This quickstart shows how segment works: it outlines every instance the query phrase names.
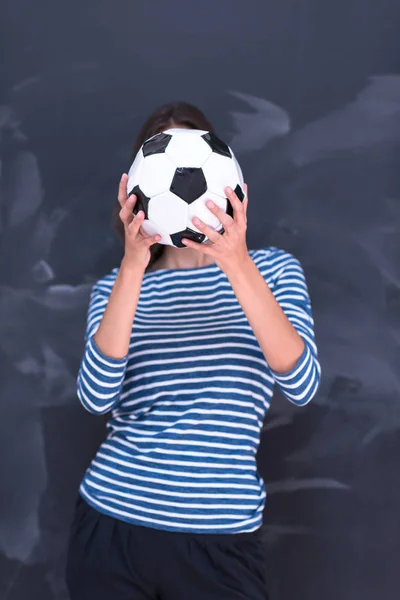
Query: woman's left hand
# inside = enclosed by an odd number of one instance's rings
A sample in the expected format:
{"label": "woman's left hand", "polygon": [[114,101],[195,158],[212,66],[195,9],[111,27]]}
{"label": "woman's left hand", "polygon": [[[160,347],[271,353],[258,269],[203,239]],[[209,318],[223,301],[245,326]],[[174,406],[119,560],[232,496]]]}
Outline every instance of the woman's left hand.
{"label": "woman's left hand", "polygon": [[249,257],[246,241],[247,219],[247,207],[248,203],[247,186],[248,185],[244,184],[245,197],[242,203],[231,188],[226,188],[225,192],[233,208],[233,218],[210,200],[206,201],[206,205],[222,224],[224,231],[223,235],[219,233],[199,219],[195,217],[192,221],[196,228],[208,237],[212,244],[199,243],[183,238],[182,241],[187,247],[193,248],[204,254],[211,256],[215,259],[216,264],[227,274],[237,272],[237,270],[244,267]]}

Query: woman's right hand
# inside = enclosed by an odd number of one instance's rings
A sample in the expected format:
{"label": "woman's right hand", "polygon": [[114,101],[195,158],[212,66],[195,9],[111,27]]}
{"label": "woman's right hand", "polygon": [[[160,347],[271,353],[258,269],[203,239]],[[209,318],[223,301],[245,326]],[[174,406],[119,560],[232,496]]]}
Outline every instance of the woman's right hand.
{"label": "woman's right hand", "polygon": [[141,231],[140,227],[145,217],[143,211],[139,211],[137,215],[133,215],[133,211],[137,198],[134,194],[128,197],[127,188],[128,175],[124,173],[121,178],[119,186],[118,201],[121,207],[119,214],[120,218],[124,225],[125,239],[125,251],[123,261],[124,265],[131,267],[136,267],[145,270],[150,260],[151,255],[150,250],[150,246],[160,241],[161,235],[148,236]]}

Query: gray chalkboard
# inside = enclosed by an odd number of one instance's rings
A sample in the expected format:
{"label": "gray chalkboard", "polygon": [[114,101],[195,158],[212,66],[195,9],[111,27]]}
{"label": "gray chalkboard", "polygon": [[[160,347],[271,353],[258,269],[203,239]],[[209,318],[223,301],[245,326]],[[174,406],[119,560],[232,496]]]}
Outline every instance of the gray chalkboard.
{"label": "gray chalkboard", "polygon": [[275,245],[293,252],[304,265],[312,301],[323,376],[320,391],[311,404],[300,410],[276,395],[264,432],[258,460],[269,491],[265,514],[266,568],[272,600],[374,600],[399,598],[400,514],[400,167],[400,6],[397,0],[318,0],[165,2],[57,2],[16,0],[0,5],[2,51],[0,93],[0,452],[0,600],[67,600],[63,574],[68,526],[80,478],[104,433],[104,420],[87,414],[76,399],[75,380],[81,355],[89,288],[96,279],[118,264],[122,250],[109,225],[119,175],[128,168],[135,135],[150,110],[169,100],[181,99],[198,104],[236,151],[249,185],[248,248]]}

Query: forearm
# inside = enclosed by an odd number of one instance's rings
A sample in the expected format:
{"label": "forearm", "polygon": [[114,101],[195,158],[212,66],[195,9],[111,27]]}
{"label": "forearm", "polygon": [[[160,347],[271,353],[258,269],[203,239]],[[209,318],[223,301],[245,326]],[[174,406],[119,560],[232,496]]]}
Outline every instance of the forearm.
{"label": "forearm", "polygon": [[84,406],[91,412],[101,414],[113,409],[118,403],[125,378],[132,327],[138,303],[144,272],[150,258],[150,246],[159,241],[160,236],[143,236],[139,230],[144,217],[143,210],[133,217],[133,208],[137,198],[133,193],[128,199],[127,186],[128,174],[123,174],[120,181],[118,199],[121,209],[119,215],[124,227],[125,250],[124,257],[116,277],[109,275],[93,287],[89,304],[86,334],[86,344],[77,379],[77,388],[78,396]]}
{"label": "forearm", "polygon": [[124,358],[128,353],[133,322],[141,289],[143,274],[143,270],[136,267],[127,267],[122,260],[121,267],[115,281],[107,306],[100,324],[94,338],[95,343],[103,354],[111,358],[118,359]]}
{"label": "forearm", "polygon": [[[128,268],[122,263],[97,330],[94,336],[89,333],[84,354],[81,363],[78,376],[78,396],[85,408],[95,414],[103,414],[114,408],[118,402],[121,389],[125,376],[131,331],[141,286],[143,272],[136,269]],[[94,297],[90,314],[91,319],[96,320],[96,311],[101,310],[102,300],[98,300]]]}
{"label": "forearm", "polygon": [[283,311],[254,262],[249,256],[242,268],[227,274],[229,281],[255,335],[267,362],[272,370],[278,373],[286,373],[293,369],[304,350],[304,342]]}

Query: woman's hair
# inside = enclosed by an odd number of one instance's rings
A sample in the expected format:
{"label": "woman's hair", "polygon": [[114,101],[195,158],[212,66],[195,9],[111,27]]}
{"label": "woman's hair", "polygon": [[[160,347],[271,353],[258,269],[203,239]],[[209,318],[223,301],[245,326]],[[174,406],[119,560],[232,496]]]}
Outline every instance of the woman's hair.
{"label": "woman's hair", "polygon": [[[178,126],[184,126],[191,129],[198,129],[215,132],[213,127],[206,117],[197,107],[185,102],[173,102],[162,106],[156,110],[147,118],[138,135],[134,146],[131,160],[133,160],[144,142],[154,135],[165,130]],[[114,228],[124,242],[124,226],[119,216],[120,206],[117,201],[113,214]],[[150,247],[151,257],[147,269],[157,260],[162,256],[164,249],[164,245],[159,244],[155,244]]]}

